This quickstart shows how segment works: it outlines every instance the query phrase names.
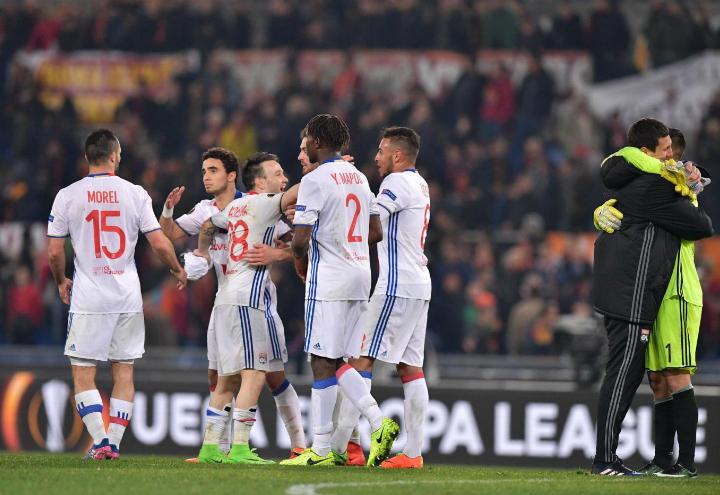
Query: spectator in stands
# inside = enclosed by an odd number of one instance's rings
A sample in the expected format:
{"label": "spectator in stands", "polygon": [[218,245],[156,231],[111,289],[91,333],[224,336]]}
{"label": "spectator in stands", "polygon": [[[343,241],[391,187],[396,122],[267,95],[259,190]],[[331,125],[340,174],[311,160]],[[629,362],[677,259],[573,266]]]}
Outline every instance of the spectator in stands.
{"label": "spectator in stands", "polygon": [[593,72],[595,81],[600,82],[628,74],[630,40],[630,32],[626,21],[619,9],[616,0],[595,0],[589,21],[588,47],[593,57]]}
{"label": "spectator in stands", "polygon": [[10,334],[10,341],[17,344],[34,344],[34,332],[43,323],[43,303],[40,289],[33,280],[31,271],[26,265],[19,265],[15,271],[14,280],[14,285],[9,288],[6,301],[7,313],[7,327]]}

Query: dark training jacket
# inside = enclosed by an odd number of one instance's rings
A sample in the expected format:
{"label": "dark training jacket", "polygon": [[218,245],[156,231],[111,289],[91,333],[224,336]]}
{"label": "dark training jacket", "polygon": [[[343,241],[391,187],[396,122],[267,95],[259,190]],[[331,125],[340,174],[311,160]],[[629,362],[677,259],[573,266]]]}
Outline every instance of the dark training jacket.
{"label": "dark training jacket", "polygon": [[612,234],[601,233],[595,243],[592,299],[594,308],[603,315],[638,324],[651,325],[654,321],[667,288],[680,246],[680,239],[697,240],[711,236],[713,232],[711,219],[702,209],[694,206],[689,199],[675,192],[674,185],[659,175],[644,173],[620,156],[613,156],[606,160],[601,169],[601,176],[609,197],[618,199],[615,207],[624,214],[621,229]]}

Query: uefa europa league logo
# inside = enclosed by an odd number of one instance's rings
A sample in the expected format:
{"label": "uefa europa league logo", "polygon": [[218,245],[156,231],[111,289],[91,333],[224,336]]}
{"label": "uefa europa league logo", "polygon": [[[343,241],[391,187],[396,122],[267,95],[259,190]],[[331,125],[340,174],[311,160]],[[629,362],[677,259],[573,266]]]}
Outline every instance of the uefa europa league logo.
{"label": "uefa europa league logo", "polygon": [[47,419],[46,447],[51,452],[62,452],[65,448],[65,439],[63,429],[63,421],[70,392],[70,388],[68,384],[62,381],[56,380],[52,380],[42,385],[41,389],[44,407]]}

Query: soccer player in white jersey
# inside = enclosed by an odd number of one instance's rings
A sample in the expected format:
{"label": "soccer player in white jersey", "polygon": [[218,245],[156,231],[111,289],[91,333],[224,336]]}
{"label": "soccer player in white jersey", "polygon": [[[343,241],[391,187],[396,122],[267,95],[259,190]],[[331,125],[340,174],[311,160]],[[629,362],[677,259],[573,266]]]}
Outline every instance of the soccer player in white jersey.
{"label": "soccer player in white jersey", "polygon": [[314,381],[311,393],[313,433],[313,445],[298,457],[281,462],[287,465],[334,465],[346,463],[346,456],[330,450],[330,438],[333,427],[332,416],[339,384],[345,396],[367,417],[372,429],[372,445],[367,466],[376,466],[387,456],[400,429],[396,422],[384,416],[359,373],[344,362],[343,358],[358,357],[365,323],[370,287],[369,243],[377,243],[382,237],[381,225],[366,177],[351,164],[342,159],[341,150],[349,142],[349,131],[344,121],[337,116],[322,114],[312,118],[306,127],[306,147],[310,163],[319,163],[318,167],[303,177],[294,219],[295,228],[292,247],[296,260],[301,260],[309,253],[309,266],[299,268],[300,273],[306,272],[305,351],[310,354]]}
{"label": "soccer player in white jersey", "polygon": [[[370,302],[370,315],[363,340],[360,359],[352,361],[352,365],[370,381],[375,359],[395,365],[404,389],[404,416],[407,441],[402,453],[381,463],[381,468],[421,468],[423,464],[422,454],[423,426],[429,398],[423,372],[424,346],[429,302],[431,295],[431,281],[424,249],[430,214],[430,202],[428,185],[415,168],[421,138],[414,130],[403,127],[391,127],[384,130],[375,159],[380,175],[384,178],[376,198],[380,208],[384,237],[378,246],[379,278]],[[338,424],[332,439],[332,450],[343,450],[359,417],[359,412],[351,404],[343,403]]]}
{"label": "soccer player in white jersey", "polygon": [[[121,157],[121,144],[110,130],[100,129],[90,134],[85,142],[85,157],[89,165],[88,176],[60,190],[55,197],[48,223],[48,247],[49,263],[62,301],[70,306],[65,354],[69,357],[73,376],[76,407],[94,442],[85,459],[118,459],[122,436],[131,418],[134,398],[133,363],[143,355],[145,330],[140,285],[134,259],[134,254],[139,232],[145,235],[152,249],[170,269],[181,290],[186,284],[186,273],[176,257],[172,244],[162,233],[153,213],[151,199],[144,189],[116,176]],[[113,385],[110,401],[110,424],[107,432],[103,422],[103,401],[95,384],[96,362],[110,360]],[[65,275],[65,239],[69,236],[73,247],[75,270],[72,281]]]}
{"label": "soccer player in white jersey", "polygon": [[[259,243],[268,244],[272,241],[276,225],[285,210],[296,202],[298,188],[297,184],[284,193],[274,194],[250,193],[229,203],[223,211],[214,215],[201,226],[197,254],[210,259],[208,252],[211,240],[219,228],[226,229],[228,233],[226,270],[217,293],[208,331],[208,348],[215,348],[218,374],[217,388],[211,394],[207,415],[207,424],[202,447],[198,456],[199,462],[222,462],[236,464],[259,464],[271,462],[260,458],[249,446],[250,431],[255,421],[257,402],[273,352],[266,313],[269,302],[266,296],[267,266],[253,266],[245,258],[250,247]],[[241,386],[236,398],[233,413],[233,444],[227,457],[220,449],[218,443],[225,431],[227,412],[222,409],[232,399],[238,374],[241,379]]]}
{"label": "soccer player in white jersey", "polygon": [[[187,213],[173,221],[174,208],[180,200],[185,187],[176,187],[169,194],[159,221],[164,233],[173,240],[198,235],[203,222],[226,207],[231,201],[243,195],[236,187],[239,165],[235,154],[223,148],[215,147],[207,150],[202,157],[202,172],[205,189],[213,198],[200,201]],[[266,308],[266,316],[271,334],[272,352],[266,382],[273,394],[276,406],[288,433],[291,444],[291,455],[297,455],[306,447],[298,396],[296,391],[285,375],[284,367],[287,357],[283,324],[277,312],[276,288],[269,280],[266,289],[269,303]],[[247,161],[243,170],[243,180],[247,189],[257,192],[279,193],[284,190],[287,180],[275,156],[265,153],[254,155]],[[259,243],[247,252],[246,260],[252,264],[263,265],[293,259],[288,249],[283,250]],[[223,279],[227,261],[227,230],[219,230],[215,233],[209,252],[216,274],[219,286]],[[210,392],[214,391],[217,384],[217,350],[211,345],[212,339],[208,339],[208,379]],[[282,240],[289,243],[291,230],[282,220],[276,226],[273,241]],[[219,444],[221,449],[226,452],[230,449],[232,430],[230,426],[233,416],[226,414],[228,423]],[[237,394],[240,384],[239,379],[233,385],[233,396]],[[228,412],[232,410],[232,403],[223,406],[223,411]],[[197,458],[190,458],[187,462],[197,462]]]}

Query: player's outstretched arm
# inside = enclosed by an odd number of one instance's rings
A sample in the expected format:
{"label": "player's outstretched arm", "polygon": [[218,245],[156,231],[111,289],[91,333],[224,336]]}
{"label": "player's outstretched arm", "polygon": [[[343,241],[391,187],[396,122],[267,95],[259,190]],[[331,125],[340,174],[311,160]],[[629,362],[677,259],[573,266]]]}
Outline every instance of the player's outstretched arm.
{"label": "player's outstretched arm", "polygon": [[146,237],[152,249],[169,268],[171,273],[177,280],[177,286],[180,291],[187,285],[187,274],[177,258],[174,248],[171,242],[163,233],[156,230],[148,233]]}
{"label": "player's outstretched arm", "polygon": [[55,281],[57,285],[60,298],[65,304],[70,305],[70,295],[72,287],[72,280],[65,276],[65,265],[66,261],[65,252],[65,238],[54,238],[52,237],[48,239],[48,251],[49,265]]}
{"label": "player's outstretched arm", "polygon": [[180,229],[173,219],[174,208],[179,202],[185,189],[185,186],[179,186],[171,190],[166,199],[162,213],[158,220],[162,231],[167,237],[173,241],[188,236],[182,229]]}
{"label": "player's outstretched arm", "polygon": [[268,245],[260,243],[256,243],[252,248],[248,250],[244,256],[244,260],[249,264],[255,266],[263,266],[278,262],[287,262],[292,260],[293,256],[290,247],[272,247]]}

